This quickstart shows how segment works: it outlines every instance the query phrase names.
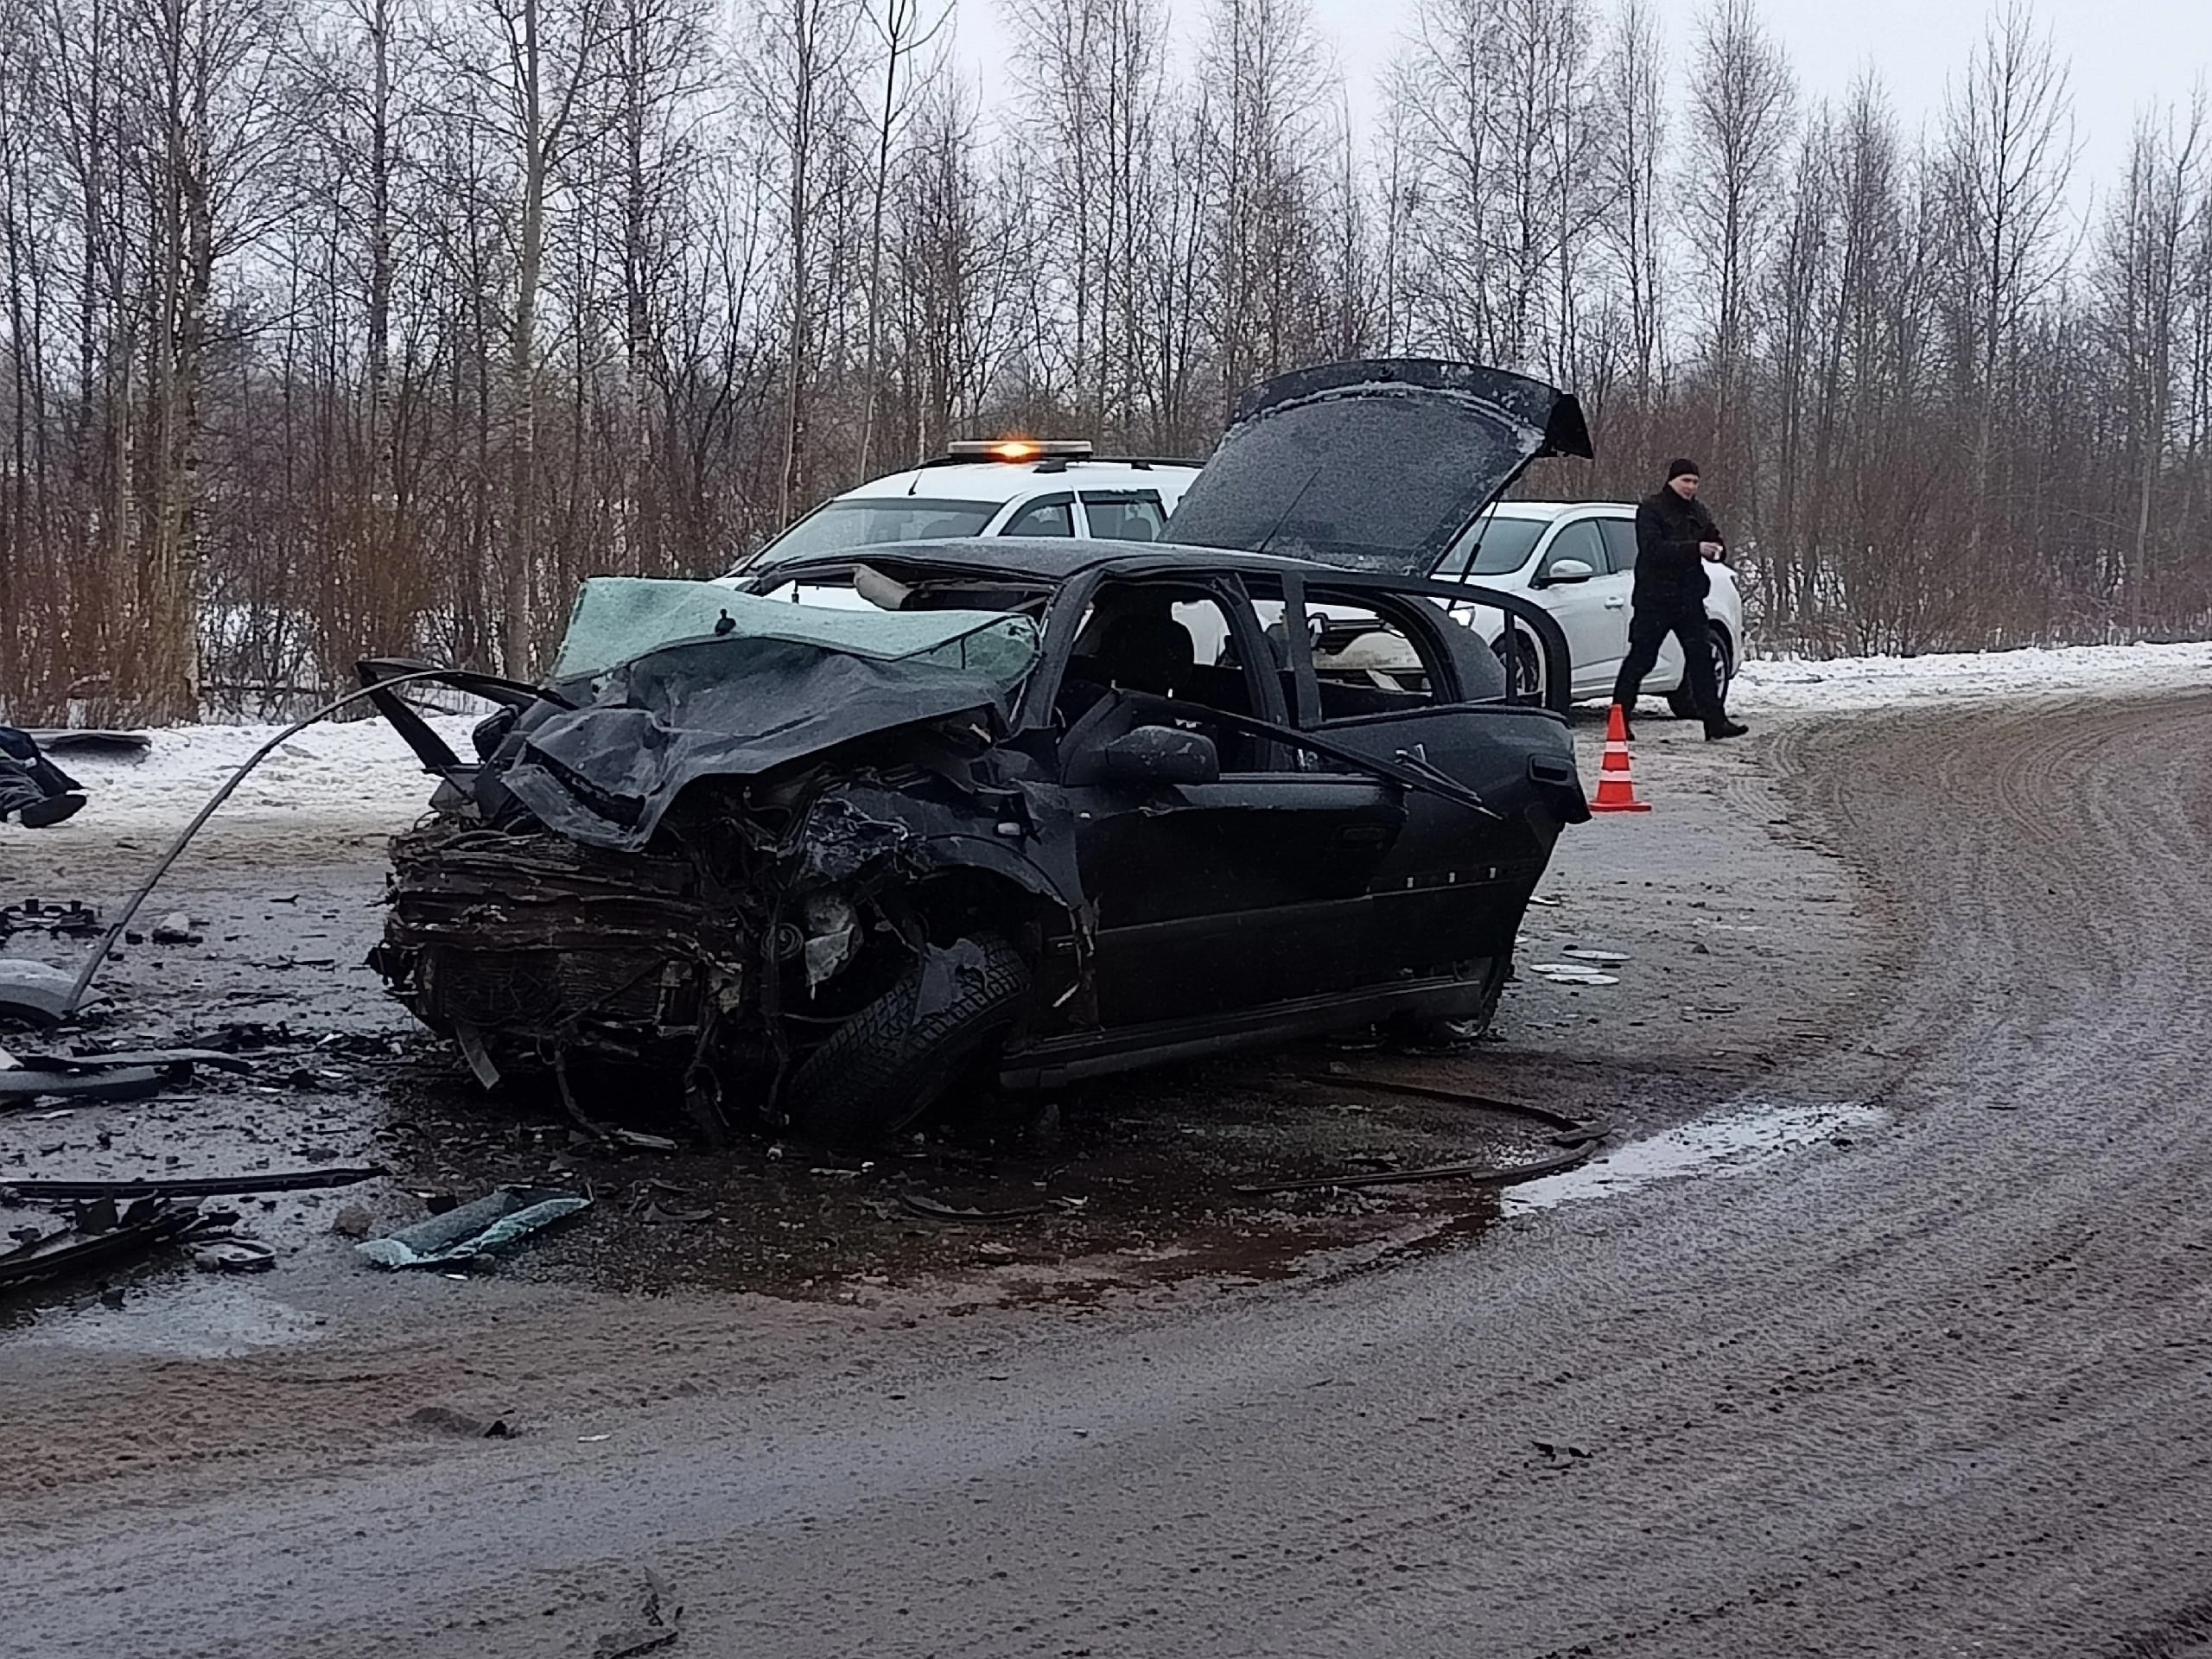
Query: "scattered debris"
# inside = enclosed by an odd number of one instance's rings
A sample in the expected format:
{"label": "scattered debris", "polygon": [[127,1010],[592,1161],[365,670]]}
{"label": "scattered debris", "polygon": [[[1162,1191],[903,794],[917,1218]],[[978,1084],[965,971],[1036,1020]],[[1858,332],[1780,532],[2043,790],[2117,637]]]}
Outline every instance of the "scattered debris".
{"label": "scattered debris", "polygon": [[1484,1186],[1503,1186],[1556,1174],[1587,1160],[1604,1137],[1599,1131],[1566,1152],[1522,1165],[1502,1166],[1486,1163],[1466,1162],[1394,1170],[1351,1172],[1258,1185],[1242,1185],[1232,1189],[1240,1195],[1255,1196],[1329,1189],[1394,1185],[1451,1179]]}
{"label": "scattered debris", "polygon": [[556,1221],[589,1208],[591,1200],[556,1188],[512,1185],[388,1236],[356,1244],[356,1251],[379,1266],[393,1268],[442,1266],[474,1260],[497,1251]]}
{"label": "scattered debris", "polygon": [[1001,1223],[1033,1217],[1044,1213],[1047,1206],[1044,1203],[999,1209],[965,1208],[952,1206],[923,1194],[903,1191],[898,1198],[902,1208],[915,1215],[934,1220],[969,1224]]}
{"label": "scattered debris", "polygon": [[379,1166],[345,1166],[233,1176],[195,1178],[165,1177],[130,1179],[10,1179],[0,1184],[26,1198],[120,1199],[151,1196],[178,1198],[245,1195],[334,1187],[357,1184],[386,1173]]}
{"label": "scattered debris", "polygon": [[0,940],[16,931],[41,931],[56,938],[80,938],[97,934],[100,928],[99,912],[74,899],[65,905],[50,905],[34,899],[0,907]]}
{"label": "scattered debris", "polygon": [[194,1264],[200,1271],[238,1274],[263,1272],[273,1269],[278,1258],[273,1247],[259,1240],[234,1238],[211,1243],[194,1251]]}
{"label": "scattered debris", "polygon": [[84,753],[111,758],[141,759],[149,751],[153,741],[149,734],[101,728],[71,728],[64,729],[34,729],[27,734],[49,753]]}
{"label": "scattered debris", "polygon": [[1584,962],[1566,962],[1532,964],[1530,971],[1549,983],[1573,986],[1596,986],[1619,983],[1618,976],[1602,972]]}
{"label": "scattered debris", "polygon": [[147,1065],[188,1068],[204,1065],[218,1070],[243,1074],[251,1071],[251,1065],[235,1053],[210,1048],[189,1047],[105,1052],[79,1052],[63,1056],[35,1056],[27,1058],[27,1064],[86,1069],[104,1067]]}
{"label": "scattered debris", "polygon": [[170,1071],[158,1067],[122,1067],[85,1071],[67,1071],[33,1062],[0,1071],[0,1110],[27,1105],[44,1098],[85,1100],[90,1102],[125,1102],[147,1098],[159,1092],[171,1078]]}
{"label": "scattered debris", "polygon": [[41,1026],[55,1024],[68,1015],[74,980],[71,975],[49,964],[28,958],[0,957],[0,1017]]}
{"label": "scattered debris", "polygon": [[406,1421],[415,1427],[451,1434],[461,1438],[503,1440],[518,1438],[517,1433],[503,1418],[488,1422],[446,1406],[427,1406],[414,1411]]}
{"label": "scattered debris", "polygon": [[367,1207],[358,1203],[343,1207],[333,1220],[331,1231],[340,1236],[357,1241],[365,1239],[372,1230],[373,1219]]}
{"label": "scattered debris", "polygon": [[1331,1075],[1306,1077],[1304,1082],[1333,1089],[1349,1085],[1378,1093],[1399,1093],[1530,1118],[1552,1128],[1551,1143],[1563,1149],[1553,1156],[1511,1166],[1464,1162],[1405,1168],[1364,1170],[1233,1187],[1240,1196],[1259,1196],[1306,1191],[1390,1185],[1441,1180],[1457,1180],[1480,1186],[1504,1186],[1555,1174],[1586,1161],[1611,1133],[1604,1125],[1587,1122],[1541,1107],[1480,1096],[1459,1090],[1386,1079]]}
{"label": "scattered debris", "polygon": [[73,816],[86,804],[80,785],[46,758],[38,741],[29,732],[0,724],[0,823],[11,819],[28,828],[48,828]]}
{"label": "scattered debris", "polygon": [[1567,948],[1561,952],[1564,956],[1582,962],[1608,965],[1617,965],[1627,963],[1631,959],[1627,953],[1608,950],[1578,946]]}
{"label": "scattered debris", "polygon": [[188,912],[179,911],[163,918],[155,925],[151,933],[152,942],[156,944],[195,944],[202,942],[202,936],[194,930],[193,922]]}
{"label": "scattered debris", "polygon": [[667,1582],[656,1572],[647,1570],[642,1602],[634,1623],[601,1637],[594,1646],[593,1659],[629,1659],[670,1646],[679,1638],[682,1610]]}
{"label": "scattered debris", "polygon": [[148,1197],[120,1211],[111,1198],[80,1206],[62,1230],[25,1238],[20,1230],[17,1248],[0,1253],[0,1290],[12,1289],[67,1274],[122,1264],[234,1223],[236,1217],[227,1212],[202,1212],[196,1204]]}

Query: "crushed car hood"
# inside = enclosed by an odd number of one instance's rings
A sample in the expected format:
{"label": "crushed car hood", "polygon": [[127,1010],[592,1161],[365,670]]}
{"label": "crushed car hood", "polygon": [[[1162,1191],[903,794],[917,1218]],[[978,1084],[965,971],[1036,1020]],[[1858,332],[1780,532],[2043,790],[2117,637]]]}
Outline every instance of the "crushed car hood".
{"label": "crushed car hood", "polygon": [[556,695],[523,711],[484,769],[548,829],[586,845],[629,851],[645,847],[682,789],[703,777],[750,778],[870,734],[970,713],[983,725],[1002,726],[1009,696],[1036,658],[1036,626],[1028,618],[989,612],[831,611],[762,599],[708,582],[599,577],[585,583],[550,688]]}
{"label": "crushed car hood", "polygon": [[1241,398],[1228,431],[1173,512],[1163,538],[1178,543],[1306,558],[1364,570],[1425,576],[1474,519],[1537,457],[1589,457],[1593,454],[1578,399],[1540,382],[1500,370],[1430,359],[1403,359],[1335,364],[1283,375],[1253,388]]}

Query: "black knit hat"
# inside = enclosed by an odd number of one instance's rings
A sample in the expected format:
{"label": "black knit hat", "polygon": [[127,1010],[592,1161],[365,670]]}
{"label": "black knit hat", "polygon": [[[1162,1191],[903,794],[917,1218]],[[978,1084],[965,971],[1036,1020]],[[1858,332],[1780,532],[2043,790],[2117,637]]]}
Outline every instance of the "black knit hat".
{"label": "black knit hat", "polygon": [[1669,463],[1665,481],[1671,483],[1675,478],[1686,475],[1699,476],[1700,470],[1694,461],[1686,458],[1677,458]]}

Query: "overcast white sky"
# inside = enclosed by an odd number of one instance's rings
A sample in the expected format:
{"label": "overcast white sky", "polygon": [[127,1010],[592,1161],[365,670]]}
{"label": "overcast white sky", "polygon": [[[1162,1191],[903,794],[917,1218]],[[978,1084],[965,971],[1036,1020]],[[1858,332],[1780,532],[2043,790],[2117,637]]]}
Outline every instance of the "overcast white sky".
{"label": "overcast white sky", "polygon": [[[2121,164],[2129,132],[2139,112],[2159,101],[2186,104],[2197,83],[2212,74],[2212,0],[2036,0],[2035,14],[2069,65],[2081,163],[2076,195],[2102,194]],[[1762,0],[1762,15],[1795,66],[1804,102],[1840,96],[1862,68],[1871,64],[1882,78],[1907,125],[1933,121],[1942,108],[1946,79],[1963,65],[1985,31],[1990,9],[1978,0]],[[1415,0],[1310,0],[1320,32],[1340,57],[1356,114],[1363,112],[1377,75],[1399,48]],[[990,0],[957,0],[957,56],[991,101],[991,88],[1003,86],[1006,35]],[[1702,0],[1655,0],[1674,62],[1681,63]],[[1169,0],[1179,33],[1194,30],[1203,0]]]}

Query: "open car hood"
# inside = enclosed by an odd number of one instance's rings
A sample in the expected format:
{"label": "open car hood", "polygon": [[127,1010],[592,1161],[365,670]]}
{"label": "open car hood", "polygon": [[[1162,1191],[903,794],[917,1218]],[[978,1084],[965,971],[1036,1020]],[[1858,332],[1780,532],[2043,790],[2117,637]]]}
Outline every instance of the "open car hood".
{"label": "open car hood", "polygon": [[1189,545],[1300,557],[1365,570],[1425,576],[1478,515],[1536,458],[1593,454],[1578,399],[1542,383],[1504,371],[1434,359],[1398,359],[1331,364],[1278,377],[1246,391],[1217,449],[1198,474],[1169,520],[1163,539]]}

